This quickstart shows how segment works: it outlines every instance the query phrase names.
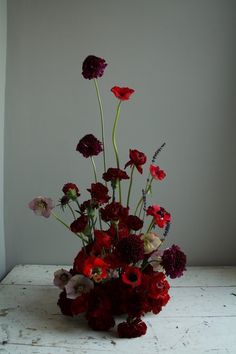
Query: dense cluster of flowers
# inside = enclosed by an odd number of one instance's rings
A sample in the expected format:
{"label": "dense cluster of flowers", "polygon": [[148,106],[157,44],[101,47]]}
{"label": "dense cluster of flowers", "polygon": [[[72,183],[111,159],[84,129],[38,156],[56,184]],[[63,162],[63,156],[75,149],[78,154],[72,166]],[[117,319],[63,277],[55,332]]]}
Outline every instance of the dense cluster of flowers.
{"label": "dense cluster of flowers", "polygon": [[[171,220],[171,214],[162,206],[155,204],[147,205],[147,198],[151,191],[153,182],[157,183],[165,178],[166,174],[156,163],[156,159],[164,144],[156,151],[148,166],[145,165],[148,159],[144,153],[135,149],[129,149],[129,159],[124,165],[124,169],[130,166],[130,174],[121,168],[116,140],[116,128],[120,112],[121,102],[129,100],[135,91],[127,87],[114,86],[111,91],[118,100],[118,104],[112,134],[112,141],[114,150],[116,167],[106,168],[103,109],[97,79],[102,76],[107,65],[104,59],[90,55],[84,60],[82,76],[86,79],[94,79],[101,116],[102,142],[92,134],[85,135],[79,142],[76,149],[83,157],[91,159],[94,176],[94,180],[87,190],[90,196],[89,200],[81,201],[80,188],[74,183],[66,183],[61,190],[63,194],[57,206],[61,206],[63,213],[68,209],[74,219],[68,226],[54,211],[55,205],[51,198],[43,197],[38,197],[29,202],[29,207],[37,214],[47,218],[52,215],[72,232],[82,240],[82,247],[74,260],[73,266],[70,270],[60,269],[54,273],[54,284],[62,290],[59,297],[58,304],[63,314],[67,316],[74,316],[84,313],[90,327],[94,330],[105,331],[115,326],[115,316],[127,314],[127,321],[118,324],[117,329],[119,337],[128,338],[139,337],[146,333],[147,327],[142,318],[148,312],[158,314],[170,299],[168,291],[170,287],[166,277],[174,278],[182,276],[186,265],[186,256],[176,244],[164,250],[160,249],[169,231]],[[130,205],[130,198],[135,170],[140,174],[147,173],[146,183],[138,199],[136,208],[132,211]],[[102,153],[104,168],[100,181],[98,177],[94,157]],[[121,183],[127,183],[128,190],[126,203],[122,202],[123,195]]]}

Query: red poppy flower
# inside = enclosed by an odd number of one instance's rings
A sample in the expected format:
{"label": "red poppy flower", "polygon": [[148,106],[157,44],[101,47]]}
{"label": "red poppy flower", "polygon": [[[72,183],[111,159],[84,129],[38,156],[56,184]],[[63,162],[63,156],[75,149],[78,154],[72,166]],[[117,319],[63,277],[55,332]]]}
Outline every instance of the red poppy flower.
{"label": "red poppy flower", "polygon": [[144,165],[147,159],[146,155],[143,153],[137,150],[131,150],[131,148],[129,154],[130,160],[126,163],[125,168],[129,166],[133,166],[133,164],[142,175],[143,170],[141,166]]}
{"label": "red poppy flower", "polygon": [[109,264],[105,263],[102,259],[94,256],[88,256],[86,260],[84,262],[83,270],[83,274],[89,278],[94,280],[95,282],[99,282],[107,278],[107,270],[109,266]]}
{"label": "red poppy flower", "polygon": [[150,166],[150,172],[152,177],[157,180],[163,180],[166,176],[166,174],[163,169],[162,171],[159,166],[151,165]]}
{"label": "red poppy flower", "polygon": [[171,219],[171,215],[163,208],[158,205],[152,205],[154,206],[149,206],[147,210],[147,215],[149,215],[153,216],[155,224],[156,224],[161,228],[162,228],[169,223],[170,223]]}
{"label": "red poppy flower", "polygon": [[156,272],[154,276],[150,277],[149,286],[148,296],[152,298],[157,299],[161,296],[162,296],[169,292],[168,291],[170,287],[169,283],[168,282],[165,277],[164,273],[160,272]]}
{"label": "red poppy flower", "polygon": [[88,217],[85,215],[81,215],[80,217],[73,221],[71,225],[70,226],[70,230],[75,233],[79,233],[84,231],[87,225],[88,221]]}
{"label": "red poppy flower", "polygon": [[136,91],[127,87],[122,87],[114,86],[111,90],[115,96],[116,97],[121,100],[123,101],[125,100],[129,100],[130,96]]}
{"label": "red poppy flower", "polygon": [[91,194],[92,200],[99,204],[103,204],[108,202],[110,198],[107,193],[108,193],[108,188],[101,183],[97,182],[99,183],[92,183],[91,185],[91,189],[88,189],[88,190]]}
{"label": "red poppy flower", "polygon": [[142,274],[139,268],[135,267],[127,266],[124,270],[124,271],[121,277],[123,282],[127,284],[133,286],[131,287],[136,287],[140,285],[142,280]]}
{"label": "red poppy flower", "polygon": [[103,248],[108,249],[111,247],[111,237],[106,232],[98,230],[94,230],[95,241],[94,246],[94,251],[100,253]]}

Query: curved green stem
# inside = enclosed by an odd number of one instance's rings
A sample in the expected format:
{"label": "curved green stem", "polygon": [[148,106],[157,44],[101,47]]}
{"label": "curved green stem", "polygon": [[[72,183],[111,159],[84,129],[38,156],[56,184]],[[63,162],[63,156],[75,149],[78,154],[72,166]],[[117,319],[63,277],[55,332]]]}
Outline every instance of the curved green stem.
{"label": "curved green stem", "polygon": [[[116,130],[119,117],[120,113],[120,109],[121,103],[122,101],[120,100],[118,104],[116,114],[114,123],[112,133],[112,142],[115,154],[115,156],[117,168],[119,168],[120,164],[119,162],[119,158],[118,149],[116,141]],[[121,185],[120,180],[118,184],[119,194],[119,202],[121,203],[122,196],[121,195]]]}
{"label": "curved green stem", "polygon": [[130,181],[128,192],[127,201],[127,207],[129,207],[129,204],[131,191],[133,179],[134,167],[134,165],[133,165],[131,170]]}
{"label": "curved green stem", "polygon": [[106,154],[105,141],[104,124],[104,116],[102,102],[101,98],[98,84],[97,79],[94,79],[94,82],[97,96],[99,105],[100,112],[101,124],[102,134],[103,152],[103,156],[104,172],[106,172]]}
{"label": "curved green stem", "polygon": [[74,218],[75,220],[76,218],[76,216],[73,209],[69,203],[68,202],[68,206]]}
{"label": "curved green stem", "polygon": [[91,155],[91,159],[94,175],[95,181],[97,184],[97,177],[96,166],[94,160],[94,159]]}

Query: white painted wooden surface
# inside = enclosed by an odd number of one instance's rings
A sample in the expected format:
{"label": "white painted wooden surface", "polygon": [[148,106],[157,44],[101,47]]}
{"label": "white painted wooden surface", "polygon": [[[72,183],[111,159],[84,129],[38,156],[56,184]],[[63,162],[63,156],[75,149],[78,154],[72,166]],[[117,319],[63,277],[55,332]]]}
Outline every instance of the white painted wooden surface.
{"label": "white painted wooden surface", "polygon": [[183,278],[171,281],[171,300],[158,316],[146,315],[145,320],[148,326],[147,335],[140,338],[128,340],[118,338],[115,331],[105,332],[95,332],[89,329],[83,317],[73,318],[68,318],[60,314],[59,309],[56,304],[59,292],[52,284],[53,272],[62,266],[21,265],[14,268],[0,284],[0,353],[31,354],[67,353],[90,354],[98,353],[125,354],[132,352],[143,354],[157,354],[161,353],[186,354],[216,353],[220,354],[229,353],[236,354],[236,267],[190,267]]}

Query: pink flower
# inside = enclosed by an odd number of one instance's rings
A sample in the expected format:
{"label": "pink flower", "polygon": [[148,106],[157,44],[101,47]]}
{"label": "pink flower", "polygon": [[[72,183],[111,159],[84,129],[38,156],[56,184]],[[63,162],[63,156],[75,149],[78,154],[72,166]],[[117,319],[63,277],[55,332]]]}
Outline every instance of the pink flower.
{"label": "pink flower", "polygon": [[46,218],[50,217],[51,211],[54,207],[54,204],[51,198],[43,197],[40,196],[35,198],[28,204],[29,207],[36,215],[43,216]]}
{"label": "pink flower", "polygon": [[94,288],[94,284],[91,280],[86,277],[82,275],[78,275],[78,274],[72,277],[66,285],[65,287],[67,295],[67,298],[71,299],[75,299],[83,294],[87,293]]}
{"label": "pink flower", "polygon": [[163,169],[162,171],[159,166],[151,165],[150,166],[150,172],[152,177],[157,180],[163,180],[166,176],[166,174]]}
{"label": "pink flower", "polygon": [[60,289],[64,289],[65,286],[68,282],[72,276],[67,270],[63,269],[60,269],[55,272],[54,273],[54,282],[53,280],[54,285],[60,288]]}

